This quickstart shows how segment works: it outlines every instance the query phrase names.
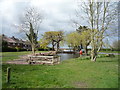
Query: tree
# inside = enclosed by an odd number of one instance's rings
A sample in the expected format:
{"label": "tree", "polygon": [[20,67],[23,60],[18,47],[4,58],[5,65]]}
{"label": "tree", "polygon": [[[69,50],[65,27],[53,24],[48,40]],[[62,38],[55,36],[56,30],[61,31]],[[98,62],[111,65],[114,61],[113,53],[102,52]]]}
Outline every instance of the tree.
{"label": "tree", "polygon": [[86,26],[81,26],[81,25],[77,28],[79,29],[76,29],[77,32],[81,34],[83,31],[86,31],[90,29]]}
{"label": "tree", "polygon": [[22,25],[21,23],[20,30],[20,31],[25,33],[27,37],[31,44],[33,54],[35,54],[35,49],[37,45],[37,37],[40,23],[42,23],[43,18],[41,13],[36,9],[38,8],[34,8],[30,7],[32,8],[28,8],[25,12],[22,18],[21,19]]}
{"label": "tree", "polygon": [[68,46],[73,48],[74,52],[77,48],[78,49],[79,46],[81,42],[81,38],[80,34],[76,32],[73,32],[66,35],[66,42]]}
{"label": "tree", "polygon": [[86,48],[90,45],[91,39],[90,38],[90,34],[91,30],[86,30],[88,31],[83,31],[81,34],[81,39],[82,45],[85,51],[86,56],[88,53],[88,48]]}
{"label": "tree", "polygon": [[47,49],[48,45],[49,45],[49,41],[44,39],[43,37],[42,39],[40,39],[39,43],[41,48]]}
{"label": "tree", "polygon": [[116,16],[117,15],[116,12],[117,14],[116,7],[115,8],[116,4],[113,5],[115,6],[110,6],[114,3],[107,2],[103,1],[105,2],[93,2],[93,0],[88,0],[88,2],[84,2],[82,7],[82,11],[83,10],[85,14],[86,15],[83,15],[88,17],[86,18],[89,23],[91,30],[90,37],[91,35],[90,39],[91,37],[91,48],[92,46],[91,55],[91,61],[96,61],[97,55],[97,51],[98,53],[101,48],[103,44],[103,40],[105,37],[105,32],[109,35],[107,32],[108,29],[109,31],[111,27],[109,27],[115,24]]}
{"label": "tree", "polygon": [[77,29],[75,30],[80,34],[81,38],[81,48],[82,46],[85,50],[85,54],[87,55],[87,50],[88,52],[87,48],[91,41],[90,36],[91,29],[90,29],[86,26],[81,26]]}
{"label": "tree", "polygon": [[55,36],[56,34],[55,38],[56,36],[55,41],[57,45],[57,52],[59,50],[60,46],[60,42],[64,40],[64,33],[61,31],[57,31],[59,32],[56,32]]}
{"label": "tree", "polygon": [[[43,36],[43,40],[47,41],[42,43],[45,44],[43,43],[50,44],[52,44],[52,50],[55,50],[55,46],[57,45],[57,52],[59,50],[60,42],[63,41],[64,37],[63,34],[65,34],[61,31],[48,31],[50,32],[45,32]],[[48,43],[46,43],[46,42],[47,42]]]}
{"label": "tree", "polygon": [[37,33],[35,33],[31,23],[30,24],[30,29],[29,33],[26,33],[26,35],[31,44],[32,47],[32,51],[34,55],[35,53],[35,49],[38,43],[37,40]]}

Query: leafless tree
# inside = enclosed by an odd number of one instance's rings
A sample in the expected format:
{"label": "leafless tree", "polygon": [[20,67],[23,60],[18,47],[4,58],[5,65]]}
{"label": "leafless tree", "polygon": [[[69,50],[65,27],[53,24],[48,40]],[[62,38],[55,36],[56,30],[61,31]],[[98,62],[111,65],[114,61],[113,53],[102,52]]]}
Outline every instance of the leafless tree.
{"label": "leafless tree", "polygon": [[22,17],[20,18],[21,24],[19,27],[20,32],[24,32],[26,35],[31,44],[32,48],[33,55],[35,53],[35,49],[37,44],[37,38],[40,24],[41,24],[43,20],[43,16],[42,12],[40,12],[37,8],[31,7],[29,8],[27,8],[24,12]]}
{"label": "leafless tree", "polygon": [[105,37],[110,35],[109,32],[111,28],[111,26],[115,25],[117,23],[116,19],[117,21],[117,3],[109,2],[94,2],[94,0],[88,0],[87,2],[83,2],[80,7],[81,10],[84,11],[84,15],[85,14],[83,17],[85,16],[85,20],[88,22],[89,26],[91,29],[91,48],[92,46],[91,55],[91,61],[96,61],[97,53],[98,52],[99,52],[103,44],[103,40]]}

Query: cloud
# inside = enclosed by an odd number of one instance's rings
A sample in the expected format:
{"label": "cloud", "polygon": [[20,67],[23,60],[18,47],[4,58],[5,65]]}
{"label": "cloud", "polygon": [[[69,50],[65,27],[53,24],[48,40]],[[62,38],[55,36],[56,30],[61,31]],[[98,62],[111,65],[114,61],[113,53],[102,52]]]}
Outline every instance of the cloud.
{"label": "cloud", "polygon": [[[68,33],[76,30],[77,26],[73,27],[73,21],[72,23],[71,18],[79,22],[79,24],[83,25],[87,25],[86,21],[80,17],[81,18],[77,18],[75,12],[75,10],[79,7],[76,5],[78,5],[77,1],[80,1],[81,3],[81,0],[1,0],[0,3],[0,29],[3,31],[0,31],[0,34],[4,33],[6,35],[10,37],[13,36],[23,39],[25,39],[26,38],[24,33],[18,33],[18,29],[13,25],[19,25],[20,23],[20,18],[23,14],[26,8],[29,7],[33,7],[31,6],[38,8],[42,13],[44,17],[44,19],[40,26],[39,30],[38,41],[41,37],[41,34],[44,34],[44,32],[51,31],[57,31],[61,30],[65,32],[66,33]],[[81,10],[80,10],[79,14],[85,16]],[[113,38],[109,39],[114,41],[117,38]]]}
{"label": "cloud", "polygon": [[[43,34],[44,32],[49,31],[61,30],[66,31],[70,31],[75,29],[69,24],[70,22],[70,17],[68,16],[74,15],[75,8],[77,7],[75,1],[73,0],[25,0],[27,1],[23,0],[4,0],[0,2],[0,8],[1,8],[0,10],[1,14],[0,18],[2,25],[2,29],[3,33],[9,36],[14,35],[19,37],[18,34],[16,34],[18,30],[16,30],[15,26],[14,28],[14,24],[19,24],[19,20],[20,14],[21,16],[25,9],[25,8],[31,6],[37,7],[39,9],[44,12],[44,18],[43,22],[40,26],[40,31],[39,33]],[[7,32],[10,31],[10,33]]]}

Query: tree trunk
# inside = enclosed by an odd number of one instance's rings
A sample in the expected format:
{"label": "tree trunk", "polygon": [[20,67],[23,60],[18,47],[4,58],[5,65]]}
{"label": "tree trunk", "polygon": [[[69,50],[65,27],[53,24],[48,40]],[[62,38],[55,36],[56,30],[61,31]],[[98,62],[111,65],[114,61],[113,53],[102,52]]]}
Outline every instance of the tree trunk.
{"label": "tree trunk", "polygon": [[53,41],[52,44],[52,50],[54,51],[55,50],[54,47],[55,45]]}
{"label": "tree trunk", "polygon": [[53,52],[55,49],[54,48],[54,44],[52,47]]}
{"label": "tree trunk", "polygon": [[73,51],[75,52],[75,47],[73,47]]}
{"label": "tree trunk", "polygon": [[83,49],[83,45],[81,43],[80,48],[80,50]]}
{"label": "tree trunk", "polygon": [[71,49],[70,46],[68,46],[70,51],[71,53]]}
{"label": "tree trunk", "polygon": [[91,52],[91,61],[97,62],[96,61],[97,55],[97,51],[94,49],[92,49]]}
{"label": "tree trunk", "polygon": [[35,54],[35,47],[36,46],[32,45],[32,53]]}
{"label": "tree trunk", "polygon": [[57,42],[57,52],[59,49],[59,42]]}
{"label": "tree trunk", "polygon": [[91,56],[91,61],[96,62],[96,56]]}
{"label": "tree trunk", "polygon": [[85,48],[85,55],[89,54],[88,53],[87,46],[85,46],[84,50]]}

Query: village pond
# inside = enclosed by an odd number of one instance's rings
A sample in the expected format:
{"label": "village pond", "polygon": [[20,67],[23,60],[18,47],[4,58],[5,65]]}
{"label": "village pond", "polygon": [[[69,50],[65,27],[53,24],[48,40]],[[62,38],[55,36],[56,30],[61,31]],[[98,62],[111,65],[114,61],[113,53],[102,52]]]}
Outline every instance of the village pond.
{"label": "village pond", "polygon": [[74,58],[78,58],[80,56],[79,53],[59,53],[56,55],[60,56],[60,59],[61,61],[70,59]]}
{"label": "village pond", "polygon": [[[79,52],[75,52],[77,53],[60,53],[56,54],[61,57],[60,58],[61,61],[70,59],[75,58],[81,57],[80,56]],[[109,54],[120,55],[120,53],[111,53],[99,52],[99,54]]]}

